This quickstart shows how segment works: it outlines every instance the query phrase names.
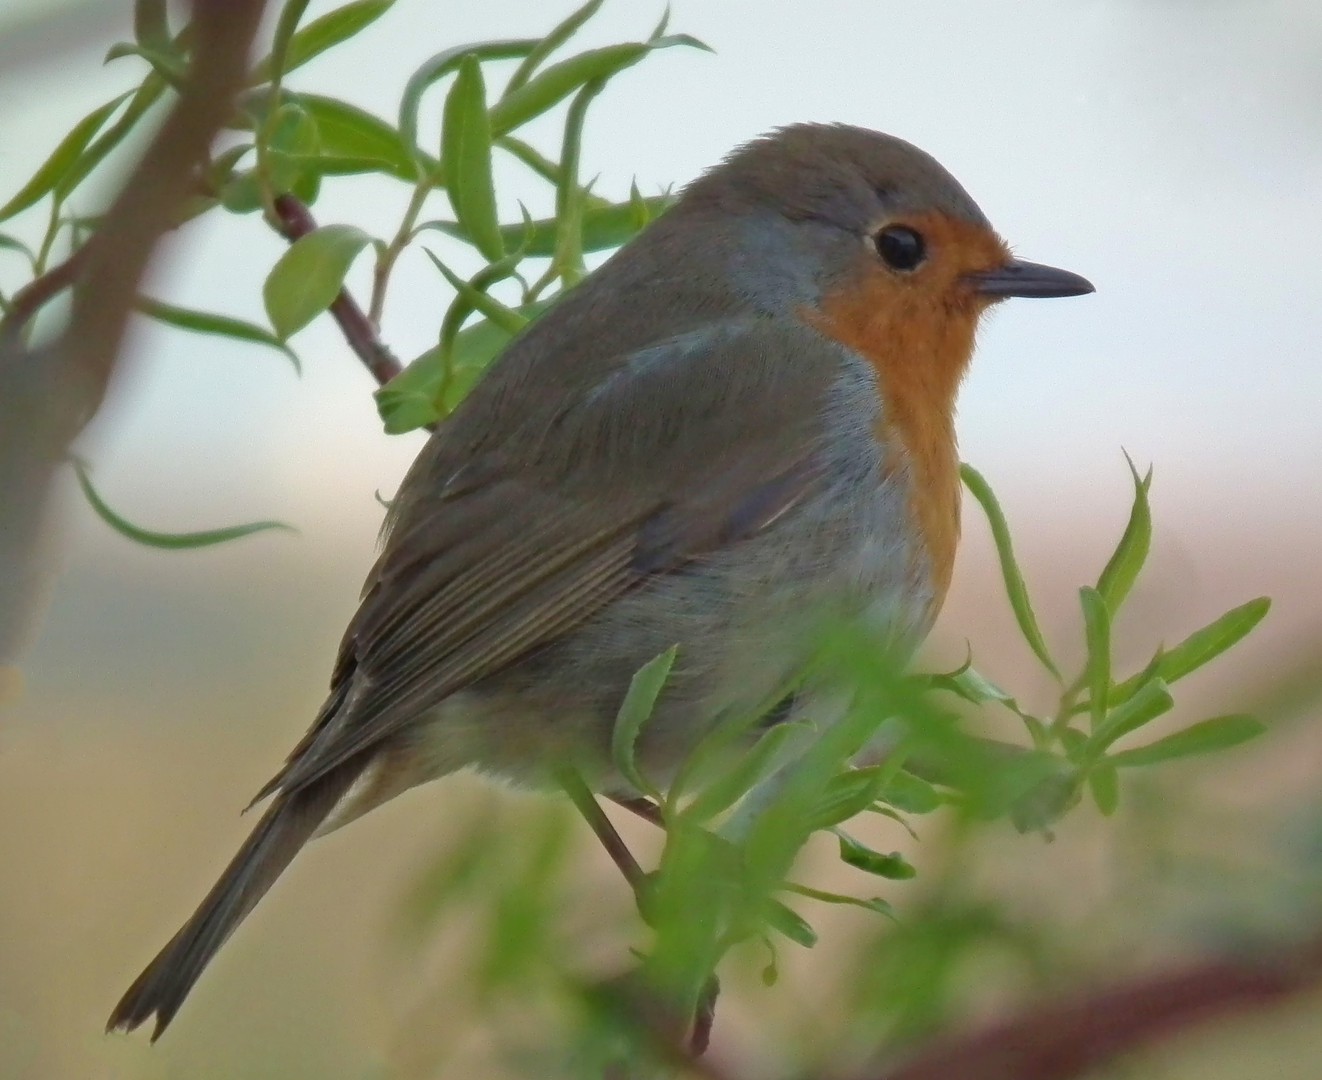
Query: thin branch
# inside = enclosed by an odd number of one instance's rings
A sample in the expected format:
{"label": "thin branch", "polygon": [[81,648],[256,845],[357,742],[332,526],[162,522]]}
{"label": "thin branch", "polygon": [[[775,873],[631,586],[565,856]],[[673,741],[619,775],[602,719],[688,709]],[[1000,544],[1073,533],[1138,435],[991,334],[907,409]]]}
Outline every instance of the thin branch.
{"label": "thin branch", "polygon": [[875,1074],[867,1080],[1072,1080],[1104,1063],[1200,1023],[1270,1006],[1322,986],[1322,940],[1321,936],[1301,948],[1270,957],[1203,960],[1170,971],[1142,977],[1099,992],[1074,995],[1061,1002],[1040,1002],[1018,1014],[977,1032],[955,1034],[922,1051],[895,1069]]}
{"label": "thin branch", "polygon": [[[402,371],[402,365],[381,339],[373,322],[346,290],[342,289],[328,310],[340,327],[347,343],[379,384],[384,385]],[[274,206],[281,233],[286,239],[292,242],[313,231],[318,226],[308,207],[293,195],[283,194],[275,199]]]}
{"label": "thin branch", "polygon": [[[264,0],[193,0],[192,9],[195,45],[189,73],[176,105],[125,182],[98,229],[77,256],[37,279],[15,317],[12,309],[0,347],[0,527],[0,664],[19,649],[27,634],[28,614],[48,572],[41,561],[42,535],[53,476],[71,441],[99,409],[116,366],[141,279],[162,235],[176,222],[216,133],[231,114],[233,99],[245,79],[250,48],[265,8]],[[72,286],[71,319],[59,338],[35,351],[25,345],[20,328],[49,298]]]}
{"label": "thin branch", "polygon": [[67,289],[73,286],[81,271],[86,247],[75,251],[65,260],[34,279],[15,292],[10,301],[9,310],[0,322],[0,347],[14,347],[20,344],[23,332],[26,327],[42,308]]}

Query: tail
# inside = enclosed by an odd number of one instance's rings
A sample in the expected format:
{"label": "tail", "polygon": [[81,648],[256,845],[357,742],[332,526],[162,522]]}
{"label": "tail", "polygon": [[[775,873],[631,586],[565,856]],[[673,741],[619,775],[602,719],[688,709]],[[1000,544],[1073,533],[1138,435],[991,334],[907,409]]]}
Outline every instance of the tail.
{"label": "tail", "polygon": [[276,880],[356,780],[364,765],[361,760],[350,759],[306,788],[278,796],[198,908],[135,981],[112,1012],[106,1030],[133,1030],[155,1014],[154,1042],[161,1035],[214,955]]}

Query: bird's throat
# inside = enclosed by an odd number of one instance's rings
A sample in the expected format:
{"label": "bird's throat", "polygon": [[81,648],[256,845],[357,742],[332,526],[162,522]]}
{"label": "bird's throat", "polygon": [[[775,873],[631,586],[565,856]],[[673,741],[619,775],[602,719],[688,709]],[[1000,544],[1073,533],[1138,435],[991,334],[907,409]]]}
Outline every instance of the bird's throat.
{"label": "bird's throat", "polygon": [[972,356],[978,313],[948,307],[915,290],[909,294],[878,286],[829,297],[809,316],[814,325],[865,359],[877,374],[881,403],[875,434],[883,449],[883,466],[889,475],[907,478],[909,509],[922,542],[919,546],[932,594],[933,616],[943,600],[951,579],[959,533],[960,482],[958,449],[953,425],[957,391]]}

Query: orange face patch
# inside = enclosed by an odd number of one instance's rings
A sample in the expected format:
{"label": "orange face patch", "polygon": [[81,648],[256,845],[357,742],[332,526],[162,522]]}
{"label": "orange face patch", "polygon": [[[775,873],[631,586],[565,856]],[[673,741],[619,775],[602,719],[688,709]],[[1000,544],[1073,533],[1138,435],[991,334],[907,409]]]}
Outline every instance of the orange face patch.
{"label": "orange face patch", "polygon": [[939,607],[950,582],[959,532],[959,459],[954,427],[955,394],[972,357],[978,318],[987,305],[963,280],[969,273],[1003,264],[1011,256],[1002,241],[987,229],[937,214],[907,216],[890,223],[907,225],[920,232],[927,244],[927,259],[910,274],[891,271],[869,250],[860,251],[860,271],[850,283],[824,298],[817,309],[803,313],[811,324],[866,359],[876,371],[883,398],[882,418],[876,434],[891,470],[907,467],[911,478],[909,506],[928,558],[935,607]]}

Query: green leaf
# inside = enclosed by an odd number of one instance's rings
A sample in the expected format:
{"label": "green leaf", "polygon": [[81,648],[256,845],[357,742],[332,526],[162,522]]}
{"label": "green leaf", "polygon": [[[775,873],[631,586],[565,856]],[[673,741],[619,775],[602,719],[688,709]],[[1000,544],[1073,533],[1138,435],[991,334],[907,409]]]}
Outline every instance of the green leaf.
{"label": "green leaf", "polygon": [[783,766],[816,730],[812,725],[796,722],[782,722],[766,730],[752,747],[741,753],[733,766],[704,787],[683,812],[695,821],[707,822],[721,814],[756,786]]}
{"label": "green leaf", "polygon": [[162,97],[169,85],[168,81],[154,71],[140,85],[120,118],[92,141],[58,182],[55,189],[57,198],[64,199],[135,129],[140,121]]}
{"label": "green leaf", "polygon": [[107,64],[117,59],[133,56],[146,60],[154,72],[166,83],[177,90],[182,88],[187,74],[187,60],[181,55],[170,50],[156,49],[132,43],[117,43],[108,50],[103,61]]}
{"label": "green leaf", "polygon": [[[376,170],[410,183],[417,180],[417,164],[398,132],[378,117],[339,100],[316,95],[302,94],[296,99],[316,123],[320,140],[320,151],[324,158],[353,160],[360,163],[369,161],[379,163]],[[419,155],[424,168],[433,173],[439,170],[439,163],[428,155]],[[356,168],[352,171],[371,171],[365,168]],[[323,165],[323,171],[333,171]]]}
{"label": "green leaf", "polygon": [[676,644],[647,663],[632,677],[629,688],[617,714],[612,733],[612,759],[616,768],[625,779],[641,793],[656,796],[656,788],[643,777],[637,766],[635,755],[636,744],[643,725],[651,716],[657,699],[672,669],[679,648]]}
{"label": "green leaf", "polygon": [[490,41],[447,49],[430,58],[416,70],[407,83],[401,99],[398,128],[401,141],[418,163],[419,168],[426,169],[426,165],[418,144],[418,115],[422,97],[432,85],[459,67],[466,57],[471,56],[480,61],[524,58],[539,44],[537,38]]}
{"label": "green leaf", "polygon": [[1122,704],[1111,711],[1102,724],[1095,726],[1093,734],[1088,740],[1087,752],[1091,755],[1099,754],[1119,739],[1167,712],[1174,706],[1174,700],[1164,680],[1157,678],[1146,683]]}
{"label": "green leaf", "polygon": [[309,0],[286,0],[277,22],[270,55],[265,62],[273,77],[278,81],[284,73],[292,41],[296,33],[298,24],[308,5]]}
{"label": "green leaf", "polygon": [[1211,753],[1233,747],[1258,736],[1266,730],[1266,725],[1252,716],[1241,714],[1231,714],[1206,720],[1148,745],[1116,753],[1105,759],[1117,768],[1147,766],[1180,758]]}
{"label": "green leaf", "polygon": [[172,550],[194,549],[229,542],[261,531],[274,530],[296,531],[282,522],[265,521],[211,530],[177,533],[167,533],[144,529],[131,523],[113,511],[103,500],[91,484],[85,464],[74,458],[72,464],[82,492],[97,516],[119,534],[137,543],[156,548]]}
{"label": "green leaf", "polygon": [[602,78],[587,82],[575,96],[569,108],[564,127],[561,158],[561,180],[557,188],[556,214],[557,220],[556,242],[552,265],[566,287],[571,287],[586,274],[582,238],[585,203],[587,191],[578,184],[582,132],[588,106],[606,85],[606,79]]}
{"label": "green leaf", "polygon": [[23,255],[29,263],[35,265],[35,254],[27,244],[15,237],[5,234],[0,234],[0,250],[14,251]]}
{"label": "green leaf", "polygon": [[278,336],[283,340],[300,330],[331,305],[340,291],[350,266],[359,253],[370,243],[370,237],[360,229],[350,225],[334,224],[320,227],[295,241],[276,263],[264,283],[263,296],[268,317]]}
{"label": "green leaf", "polygon": [[1097,590],[1084,586],[1079,591],[1085,626],[1085,637],[1087,649],[1086,674],[1093,728],[1098,729],[1105,719],[1111,682],[1111,632],[1109,612],[1105,601]]}
{"label": "green leaf", "polygon": [[652,51],[677,46],[695,47],[710,51],[705,44],[687,35],[674,35],[643,43],[620,44],[584,52],[548,68],[502,99],[492,108],[490,119],[493,135],[504,135],[549,110],[587,84],[596,81],[605,81],[638,62]]}
{"label": "green leaf", "polygon": [[883,899],[875,897],[866,899],[816,889],[799,885],[788,885],[787,890],[799,895],[822,902],[838,905],[845,905],[857,907],[882,915],[892,920],[896,918],[893,905]]}
{"label": "green leaf", "polygon": [[809,817],[812,831],[828,828],[850,819],[872,806],[887,780],[886,772],[891,771],[887,766],[874,766],[863,768],[850,768],[834,777],[826,784],[822,794]]}
{"label": "green leaf", "polygon": [[509,307],[477,288],[471,283],[465,281],[444,265],[438,257],[427,248],[424,252],[447,281],[472,308],[500,326],[512,335],[522,329],[527,321],[517,310]]}
{"label": "green leaf", "polygon": [[[640,230],[635,217],[636,208],[629,202],[600,205],[589,205],[582,214],[582,249],[586,253],[612,249],[630,240]],[[527,257],[547,257],[555,252],[557,219],[553,217],[532,221],[526,253]],[[422,224],[418,229],[434,229],[454,237],[471,242],[472,238],[458,222],[433,221]],[[658,196],[642,199],[649,216],[655,217],[671,206],[675,200],[670,196]],[[506,247],[517,245],[524,234],[524,225],[503,225],[499,228]]]}
{"label": "green leaf", "polygon": [[599,9],[604,0],[588,0],[548,33],[519,65],[509,80],[503,97],[524,85],[541,64],[557,49],[568,41]]}
{"label": "green leaf", "polygon": [[1096,764],[1087,774],[1087,780],[1090,792],[1099,811],[1105,816],[1112,816],[1118,807],[1119,795],[1119,778],[1117,769],[1112,761],[1104,761]]}
{"label": "green leaf", "polygon": [[492,174],[492,145],[486,105],[485,87],[479,62],[475,57],[467,56],[462,62],[444,105],[442,153],[446,188],[460,226],[488,261],[496,261],[504,256],[504,245],[495,206],[495,195]]}
{"label": "green leaf", "polygon": [[[309,164],[319,153],[320,141],[316,123],[307,111],[296,102],[291,101],[282,105],[271,118],[266,128],[269,133],[266,160],[271,188],[278,194],[296,191],[310,173]],[[312,202],[300,192],[304,202]]]}
{"label": "green leaf", "polygon": [[961,464],[961,478],[981,506],[988,521],[999,558],[1002,574],[1011,606],[1020,630],[1033,652],[1048,671],[1059,680],[1060,672],[1050,655],[1036,619],[1022,574],[1015,559],[1008,525],[998,502],[990,486],[980,473],[968,464]]}
{"label": "green leaf", "polygon": [[[283,60],[278,70],[287,75],[329,49],[353,37],[382,16],[393,6],[394,0],[356,0],[319,17],[292,35],[282,47]],[[249,85],[259,85],[270,81],[276,70],[277,50],[273,48],[272,54],[258,62],[249,80]]]}
{"label": "green leaf", "polygon": [[906,813],[923,814],[934,812],[944,803],[940,795],[930,783],[904,770],[894,772],[875,796],[878,800]]}
{"label": "green leaf", "polygon": [[1124,701],[1136,691],[1142,683],[1153,677],[1158,677],[1170,684],[1202,667],[1232,647],[1249,634],[1268,613],[1272,602],[1268,597],[1260,597],[1233,609],[1191,635],[1171,649],[1160,652],[1143,672],[1119,685],[1111,696],[1113,700]]}
{"label": "green leaf", "polygon": [[1127,525],[1117,546],[1098,579],[1096,589],[1104,601],[1112,619],[1117,614],[1135,582],[1147,558],[1150,547],[1152,526],[1148,494],[1153,474],[1150,467],[1145,477],[1140,477],[1132,461],[1126,453],[1126,460],[1134,482],[1134,499]]}
{"label": "green leaf", "polygon": [[931,688],[951,692],[972,704],[999,703],[1013,707],[1015,703],[1013,697],[967,664],[955,672],[934,674],[927,678]]}
{"label": "green leaf", "polygon": [[[446,415],[464,398],[480,376],[511,340],[512,332],[490,320],[483,320],[461,331],[454,339],[449,379],[444,364],[444,351],[439,344],[420,355],[405,370],[376,392],[376,399],[387,433],[398,434],[429,425]],[[517,313],[528,319],[533,319],[549,306],[549,300],[515,308]]]}
{"label": "green leaf", "polygon": [[77,123],[23,187],[6,203],[0,207],[0,221],[6,220],[35,203],[54,189],[73,168],[79,156],[108,119],[133,92],[131,91],[120,95],[90,113]]}
{"label": "green leaf", "polygon": [[839,843],[839,856],[846,864],[869,873],[892,880],[907,880],[916,876],[917,870],[897,852],[885,854],[873,850],[845,833],[837,831]]}
{"label": "green leaf", "polygon": [[818,942],[818,935],[811,925],[800,915],[784,904],[770,898],[767,902],[767,921],[768,925],[791,941],[805,948],[812,948]]}
{"label": "green leaf", "polygon": [[242,341],[269,346],[282,352],[292,363],[296,371],[302,372],[299,359],[292,349],[269,330],[251,323],[218,314],[188,309],[145,297],[139,299],[135,305],[138,311],[162,323],[191,332],[221,336]]}

